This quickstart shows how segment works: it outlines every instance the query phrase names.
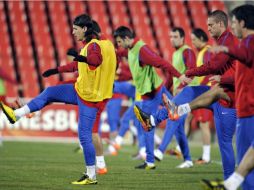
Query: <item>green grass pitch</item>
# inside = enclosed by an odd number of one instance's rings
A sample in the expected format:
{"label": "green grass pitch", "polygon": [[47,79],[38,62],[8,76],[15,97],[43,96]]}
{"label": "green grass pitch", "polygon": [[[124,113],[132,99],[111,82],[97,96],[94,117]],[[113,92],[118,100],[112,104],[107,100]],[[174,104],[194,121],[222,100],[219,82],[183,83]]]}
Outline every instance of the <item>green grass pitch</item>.
{"label": "green grass pitch", "polygon": [[[81,189],[106,190],[159,190],[163,189],[172,190],[197,190],[201,189],[200,180],[203,178],[213,179],[218,178],[222,178],[222,171],[218,149],[216,145],[212,146],[212,160],[219,161],[206,165],[199,166],[195,165],[189,169],[178,169],[174,168],[182,161],[167,155],[162,162],[156,162],[157,168],[151,171],[139,170],[135,170],[134,166],[141,163],[141,161],[131,159],[131,155],[136,152],[136,148],[129,146],[125,146],[120,150],[119,155],[114,157],[110,156],[105,156],[109,172],[108,174],[101,176],[97,176],[98,184],[89,186],[79,186],[71,185],[70,182],[79,178],[84,171],[83,154],[74,153],[73,151],[77,144],[53,143],[23,142],[4,142],[4,146],[0,147],[0,190],[77,190]],[[193,158],[197,158],[201,155],[202,147],[198,146],[191,145],[191,153]]]}

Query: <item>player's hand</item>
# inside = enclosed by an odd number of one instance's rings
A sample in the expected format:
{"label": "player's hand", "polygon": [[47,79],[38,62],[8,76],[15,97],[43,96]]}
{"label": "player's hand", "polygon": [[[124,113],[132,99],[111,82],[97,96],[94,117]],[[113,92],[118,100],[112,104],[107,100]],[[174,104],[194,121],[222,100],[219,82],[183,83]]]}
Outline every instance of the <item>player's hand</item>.
{"label": "player's hand", "polygon": [[228,47],[224,46],[213,46],[209,48],[208,47],[208,51],[212,52],[213,53],[218,53],[222,52],[227,53],[228,51]]}
{"label": "player's hand", "polygon": [[78,56],[78,52],[73,48],[72,48],[67,51],[67,55],[71,56],[76,57]]}
{"label": "player's hand", "polygon": [[87,63],[85,62],[87,62],[87,58],[86,57],[81,55],[77,55],[74,59],[74,61],[83,62]]}
{"label": "player's hand", "polygon": [[192,80],[192,79],[185,76],[185,74],[184,74],[180,76],[179,79],[180,80],[182,84],[189,84]]}
{"label": "player's hand", "polygon": [[221,76],[219,75],[215,75],[211,77],[210,76],[209,81],[212,83],[220,83],[221,79]]}
{"label": "player's hand", "polygon": [[49,69],[44,72],[43,72],[42,76],[44,77],[48,77],[55,74],[59,73],[57,68],[53,69]]}
{"label": "player's hand", "polygon": [[87,58],[85,56],[79,55],[79,53],[73,48],[72,48],[67,51],[67,55],[72,56],[74,57],[73,61],[83,62],[87,62]]}

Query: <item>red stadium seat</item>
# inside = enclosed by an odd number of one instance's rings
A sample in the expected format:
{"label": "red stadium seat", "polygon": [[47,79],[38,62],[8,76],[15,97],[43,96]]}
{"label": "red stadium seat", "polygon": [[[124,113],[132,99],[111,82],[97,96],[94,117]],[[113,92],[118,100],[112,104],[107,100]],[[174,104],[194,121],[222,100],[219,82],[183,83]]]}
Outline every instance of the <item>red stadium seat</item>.
{"label": "red stadium seat", "polygon": [[188,1],[190,10],[191,11],[193,22],[194,20],[195,27],[201,28],[206,32],[208,32],[207,27],[207,19],[208,15],[203,1]]}
{"label": "red stadium seat", "polygon": [[126,13],[125,7],[123,1],[111,1],[109,4],[110,10],[112,14],[112,20],[114,25],[114,29],[116,29],[118,27],[123,25],[129,27],[129,19]]}
{"label": "red stadium seat", "polygon": [[[24,95],[27,97],[32,97],[40,92],[39,91],[39,90],[37,82],[37,73],[36,73],[34,61],[32,55],[32,49],[30,39],[30,37],[28,33],[28,26],[26,21],[26,17],[24,9],[24,3],[22,2],[8,2],[9,8],[10,18],[13,29],[13,35],[17,53],[17,57],[20,71],[21,79],[23,85],[30,85],[30,88],[24,88]],[[31,88],[31,85],[33,85],[33,88]]]}
{"label": "red stadium seat", "polygon": [[[133,20],[134,25],[136,33],[138,37],[144,40],[144,42],[148,44],[152,49],[157,50],[156,47],[155,39],[153,38],[152,31],[149,24],[149,18],[146,13],[146,9],[144,3],[141,1],[129,1],[129,4],[131,13]],[[135,11],[138,10],[140,11]]]}
{"label": "red stadium seat", "polygon": [[[42,73],[37,73],[41,75],[44,71],[50,68],[55,68],[56,66],[53,53],[54,53],[52,43],[49,32],[49,28],[47,24],[47,20],[46,15],[44,9],[45,9],[44,4],[43,2],[37,1],[29,1],[28,3],[30,12],[30,16],[32,24],[33,31],[35,35],[34,36],[36,44],[38,55],[40,71]],[[58,79],[55,75],[54,77],[50,77],[44,80],[43,81],[45,86],[46,83],[50,85],[55,85],[58,81]],[[45,63],[44,59],[47,59],[47,62]]]}
{"label": "red stadium seat", "polygon": [[109,24],[109,15],[107,15],[105,7],[102,1],[88,1],[89,8],[91,13],[91,17],[96,21],[97,21],[101,28],[102,32],[108,39],[113,40],[112,33],[112,29]]}
{"label": "red stadium seat", "polygon": [[75,17],[81,14],[87,13],[85,12],[85,8],[84,3],[83,1],[67,1],[69,8],[71,16],[71,18],[73,21]]}
{"label": "red stadium seat", "polygon": [[216,1],[208,1],[209,6],[211,11],[217,10],[221,10],[227,13],[228,12],[223,1],[218,0]]}
{"label": "red stadium seat", "polygon": [[163,55],[166,60],[171,61],[172,52],[174,51],[174,50],[171,45],[169,39],[169,33],[171,29],[170,26],[169,20],[166,13],[166,9],[162,1],[148,1],[151,12],[151,15],[153,19],[153,21],[157,35],[159,40],[160,46],[163,52]]}
{"label": "red stadium seat", "polygon": [[175,2],[169,1],[168,4],[172,14],[172,18],[174,19],[174,23],[176,27],[182,27],[184,29],[186,36],[185,40],[188,45],[191,45],[191,41],[190,37],[191,31],[190,22],[186,12],[186,9],[183,3],[183,1],[173,1]]}
{"label": "red stadium seat", "polygon": [[[14,66],[11,53],[11,48],[8,35],[6,19],[3,8],[3,2],[0,2],[0,21],[1,25],[0,30],[1,41],[0,46],[0,65],[1,69],[5,69],[3,70],[8,73],[11,78],[15,79],[15,73]],[[7,93],[6,95],[10,97],[17,97],[17,86],[10,85],[6,85]]]}
{"label": "red stadium seat", "polygon": [[61,1],[50,1],[48,2],[52,24],[54,35],[55,40],[57,45],[57,49],[60,56],[60,61],[62,61],[66,59],[66,53],[69,48],[72,47],[72,42],[71,29],[68,24],[65,9],[64,3]]}

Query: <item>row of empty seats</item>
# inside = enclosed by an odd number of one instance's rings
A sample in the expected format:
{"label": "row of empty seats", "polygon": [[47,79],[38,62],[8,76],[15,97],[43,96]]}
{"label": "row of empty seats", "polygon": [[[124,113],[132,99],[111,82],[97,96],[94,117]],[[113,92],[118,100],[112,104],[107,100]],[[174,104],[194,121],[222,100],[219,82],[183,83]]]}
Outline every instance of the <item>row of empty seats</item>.
{"label": "row of empty seats", "polygon": [[[186,7],[186,2],[180,1],[150,1],[146,2],[140,1],[106,1],[89,1],[85,2],[81,1],[29,1],[25,2],[9,1],[0,1],[0,19],[1,23],[0,32],[1,37],[0,50],[0,63],[1,69],[7,70],[11,77],[16,78],[16,71],[20,74],[23,93],[25,97],[32,97],[38,94],[40,90],[38,83],[42,73],[47,69],[54,68],[59,64],[66,64],[66,51],[75,44],[73,39],[71,25],[68,21],[72,20],[78,15],[84,13],[90,14],[92,18],[98,22],[102,29],[103,34],[109,39],[113,41],[113,30],[121,25],[125,25],[131,27],[132,22],[137,36],[141,38],[154,50],[161,53],[165,59],[170,60],[174,50],[171,46],[169,39],[169,35],[172,25],[184,27],[186,34],[186,43],[191,45],[190,34],[192,29],[191,20],[192,18],[195,27],[200,27],[207,31],[206,20],[208,14],[208,10],[220,9],[225,10],[224,2],[218,1],[210,1],[206,2],[200,1],[188,1]],[[59,76],[53,76],[46,79],[42,79],[42,86],[46,87],[57,84],[59,80]],[[17,87],[7,85],[8,96],[18,96]],[[12,35],[8,32],[7,15],[10,19],[10,26],[12,31]],[[14,48],[16,52],[17,61],[15,66],[12,54]],[[38,59],[36,63],[33,48],[36,49]],[[11,46],[10,39],[14,40],[14,47]],[[33,31],[33,36],[30,35],[29,31]],[[27,22],[29,17],[32,23]],[[32,42],[34,39],[34,48]],[[68,76],[63,79],[68,79]]]}

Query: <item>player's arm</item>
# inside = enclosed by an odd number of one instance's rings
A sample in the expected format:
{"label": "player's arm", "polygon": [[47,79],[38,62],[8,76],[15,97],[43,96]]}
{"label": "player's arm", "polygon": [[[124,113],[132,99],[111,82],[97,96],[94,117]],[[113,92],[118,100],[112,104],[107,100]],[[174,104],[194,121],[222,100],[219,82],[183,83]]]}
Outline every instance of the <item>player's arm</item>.
{"label": "player's arm", "polygon": [[223,53],[219,53],[211,58],[211,59],[207,64],[203,64],[202,66],[194,68],[190,70],[187,70],[185,74],[186,74],[187,77],[198,76],[203,76],[211,74],[216,74],[228,64],[227,62],[229,61],[230,57],[229,55]]}
{"label": "player's arm", "polygon": [[42,76],[44,77],[48,77],[52,75],[54,75],[60,73],[70,72],[74,72],[78,70],[78,62],[76,61],[74,61],[65,65],[59,66],[58,67],[53,69],[49,69],[44,72],[43,72]]}
{"label": "player's arm", "polygon": [[235,81],[234,76],[222,76],[221,79],[220,84],[225,85],[223,84],[228,85],[235,85]]}
{"label": "player's arm", "polygon": [[97,43],[93,42],[94,43],[89,44],[87,48],[87,56],[81,55],[76,52],[70,52],[66,54],[73,56],[75,58],[72,60],[88,64],[91,70],[92,69],[96,69],[102,62],[102,56],[100,47]]}
{"label": "player's arm", "polygon": [[213,83],[217,83],[221,85],[230,85],[234,86],[235,82],[234,76],[233,75],[227,76],[215,75],[211,77],[210,76],[209,81]]}
{"label": "player's arm", "polygon": [[[185,70],[189,70],[195,68],[196,68],[196,57],[194,52],[192,51],[194,50],[187,48],[189,49],[185,49],[183,52],[183,57],[184,63],[187,69]],[[187,85],[187,83],[179,85],[178,89],[181,89]],[[190,77],[190,79],[193,79],[193,77]]]}
{"label": "player's arm", "polygon": [[222,52],[228,54],[229,56],[234,58],[238,60],[243,64],[249,65],[249,67],[252,63],[252,60],[253,52],[249,51],[254,49],[254,43],[250,43],[247,39],[245,42],[243,42],[240,44],[239,45],[230,47],[231,46],[216,46],[212,47],[210,51],[214,52],[215,53],[220,53]]}
{"label": "player's arm", "polygon": [[191,49],[185,49],[183,52],[183,56],[185,67],[186,65],[187,70],[189,70],[193,68],[196,68],[196,57],[194,51]]}
{"label": "player's arm", "polygon": [[253,55],[254,44],[252,39],[252,43],[247,40],[246,41],[240,44],[240,46],[230,47],[228,47],[228,51],[227,53],[234,58],[235,58],[241,62],[243,64],[248,65],[246,66],[250,66],[252,65]]}
{"label": "player's arm", "polygon": [[149,65],[154,67],[159,68],[165,71],[168,71],[168,73],[175,77],[179,78],[181,75],[169,62],[163,59],[159,56],[146,45],[140,49],[139,59],[141,64],[141,66]]}
{"label": "player's arm", "polygon": [[[168,76],[166,76],[167,80],[171,80],[171,77],[176,77],[183,83],[188,83],[191,81],[183,75],[180,74],[172,65],[172,64],[167,61],[163,59],[159,56],[146,45],[140,49],[140,51],[139,58],[141,66],[148,65],[150,65],[154,67],[162,69],[164,71],[168,71],[166,72]],[[167,84],[167,81],[166,82]]]}

